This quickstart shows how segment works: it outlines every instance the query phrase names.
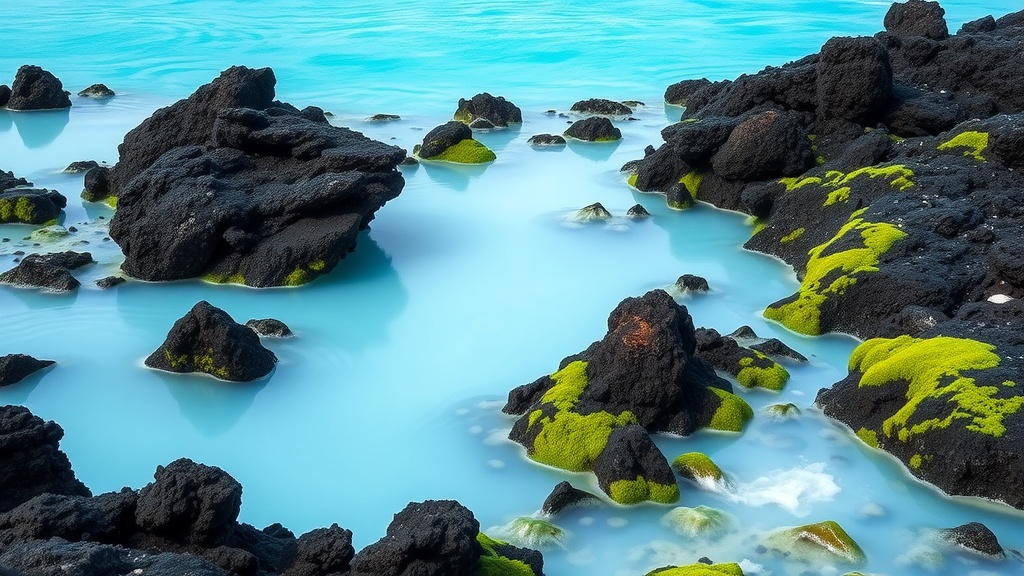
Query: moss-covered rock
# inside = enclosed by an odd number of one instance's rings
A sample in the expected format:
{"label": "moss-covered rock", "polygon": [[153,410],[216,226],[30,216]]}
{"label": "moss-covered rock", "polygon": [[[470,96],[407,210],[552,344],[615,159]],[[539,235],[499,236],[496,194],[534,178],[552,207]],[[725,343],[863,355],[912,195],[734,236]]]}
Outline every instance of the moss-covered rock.
{"label": "moss-covered rock", "polygon": [[776,391],[782,390],[789,379],[789,372],[780,364],[761,352],[739,345],[741,340],[728,336],[722,336],[714,329],[699,329],[696,333],[698,354],[716,368],[733,375],[741,385],[747,388],[758,387]]}
{"label": "moss-covered rock", "polygon": [[712,539],[722,536],[733,529],[735,522],[731,516],[723,511],[705,506],[699,506],[691,508],[678,507],[668,512],[662,519],[662,524],[671,528],[680,534],[692,538],[701,538]]}
{"label": "moss-covered rock", "polygon": [[679,455],[672,463],[672,468],[682,477],[699,482],[711,482],[716,483],[722,481],[724,477],[722,470],[706,454],[699,452],[692,452]]}
{"label": "moss-covered rock", "polygon": [[495,97],[485,92],[476,95],[469,99],[460,98],[457,109],[453,116],[454,120],[470,125],[479,119],[485,120],[493,127],[503,128],[522,123],[522,114],[520,109],[511,102],[500,96]]}
{"label": "moss-covered rock", "polygon": [[527,516],[519,516],[500,529],[500,536],[519,546],[537,549],[556,548],[564,548],[569,536],[568,532],[562,528],[544,519]]}
{"label": "moss-covered rock", "polygon": [[741,567],[736,563],[730,563],[708,564],[697,563],[684,566],[671,566],[657,569],[647,573],[645,576],[743,576],[744,574]]}
{"label": "moss-covered rock", "polygon": [[753,416],[753,410],[742,398],[719,388],[708,388],[718,397],[720,402],[713,415],[707,427],[715,430],[731,432],[742,432],[746,425]]}
{"label": "moss-covered rock", "polygon": [[11,223],[36,224],[43,224],[57,218],[67,203],[66,198],[58,192],[45,189],[19,188],[14,188],[6,190],[0,190],[0,224]]}
{"label": "moss-covered rock", "polygon": [[774,419],[779,420],[787,420],[799,417],[802,413],[799,407],[792,403],[777,403],[766,406],[764,410],[765,414]]}
{"label": "moss-covered rock", "polygon": [[779,530],[771,533],[766,539],[765,545],[785,555],[791,559],[817,564],[838,562],[856,565],[863,564],[866,560],[865,554],[853,538],[836,522],[830,520],[817,523]]}

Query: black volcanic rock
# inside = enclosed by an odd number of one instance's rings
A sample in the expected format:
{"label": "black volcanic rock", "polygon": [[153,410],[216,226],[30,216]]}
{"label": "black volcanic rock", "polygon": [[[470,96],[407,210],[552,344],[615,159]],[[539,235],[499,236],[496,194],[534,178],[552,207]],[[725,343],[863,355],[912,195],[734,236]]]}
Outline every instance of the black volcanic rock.
{"label": "black volcanic rock", "polygon": [[280,337],[286,337],[294,335],[289,327],[284,323],[279,320],[271,318],[266,319],[252,319],[246,322],[245,326],[251,329],[257,334],[261,336]]}
{"label": "black volcanic rock", "polygon": [[942,40],[948,36],[948,29],[944,18],[945,12],[937,2],[924,0],[909,0],[903,3],[893,3],[884,18],[884,26],[887,32],[896,36],[921,36],[933,40]]}
{"label": "black volcanic rock", "polygon": [[135,528],[134,517],[136,508],[137,494],[126,488],[117,493],[112,492],[92,497],[78,495],[40,494],[6,513],[0,515],[0,544],[7,545],[22,540],[60,538],[72,542],[84,540],[108,544],[124,543]]}
{"label": "black volcanic rock", "polygon": [[666,90],[664,96],[664,100],[669,104],[681,106],[686,106],[689,99],[692,95],[708,88],[712,86],[712,82],[706,79],[694,79],[692,80],[686,80],[670,85]]}
{"label": "black volcanic rock", "polygon": [[887,51],[882,45],[872,38],[831,38],[821,49],[817,70],[818,116],[824,120],[836,118],[864,124],[880,117],[889,100],[892,86],[892,72]]}
{"label": "black volcanic rock", "polygon": [[351,130],[330,125],[321,109],[312,107],[301,110],[273,100],[275,79],[272,70],[232,67],[188,98],[159,111],[127,134],[119,148],[120,160],[109,173],[109,193],[119,199],[109,232],[125,254],[124,271],[143,280],[169,280],[201,276],[213,281],[259,286],[300,285],[330,271],[355,245],[357,233],[368,225],[375,211],[399,193],[405,181],[395,167],[406,157],[402,149],[377,142]]}
{"label": "black volcanic rock", "polygon": [[13,172],[0,170],[0,192],[6,191],[7,189],[17,187],[25,187],[33,185],[23,178],[14,176]]}
{"label": "black volcanic rock", "polygon": [[184,316],[175,322],[163,344],[146,359],[145,364],[150,367],[173,372],[200,372],[212,375],[222,380],[239,381],[249,381],[264,377],[272,371],[277,360],[275,355],[260,344],[259,338],[253,330],[235,322],[227,313],[201,300]]}
{"label": "black volcanic rock", "polygon": [[60,81],[51,73],[37,66],[27,65],[19,67],[11,88],[11,93],[6,105],[8,109],[24,111],[34,110],[62,109],[71,107],[71,102]]}
{"label": "black volcanic rock", "polygon": [[526,142],[532,146],[562,146],[566,144],[565,138],[560,135],[544,134],[537,134],[530,137]]}
{"label": "black volcanic rock", "polygon": [[970,523],[948,529],[940,530],[940,536],[949,542],[975,552],[988,556],[999,558],[1005,557],[1005,552],[995,535],[987,526],[978,522],[970,522]]}
{"label": "black volcanic rock", "polygon": [[355,553],[352,543],[352,532],[334,524],[330,527],[315,529],[302,535],[296,543],[297,550],[295,560],[289,568],[281,574],[285,576],[316,576],[347,573]]}
{"label": "black volcanic rock", "polygon": [[464,123],[456,121],[451,121],[434,128],[425,135],[422,144],[415,152],[419,157],[429,159],[439,155],[449,148],[467,139],[473,139],[472,130]]}
{"label": "black volcanic rock", "polygon": [[4,356],[0,356],[0,387],[15,384],[31,374],[56,363],[50,360],[39,360],[31,356],[23,354],[9,354]]}
{"label": "black volcanic rock", "polygon": [[487,121],[494,127],[506,128],[514,124],[522,124],[522,114],[520,109],[511,102],[500,96],[495,97],[485,92],[476,95],[469,99],[460,98],[457,109],[454,115],[454,119],[471,126],[477,119],[483,119]]}
{"label": "black volcanic rock", "polygon": [[221,543],[235,523],[240,508],[242,488],[240,484],[220,468],[198,464],[183,457],[167,465],[158,467],[154,476],[154,482],[140,489],[135,514],[135,522],[141,530],[181,544],[189,544],[211,547]]}
{"label": "black volcanic rock", "polygon": [[83,173],[99,166],[98,162],[91,160],[84,161],[76,161],[71,163],[61,171],[62,173],[71,174]]}
{"label": "black volcanic rock", "polygon": [[81,284],[70,271],[93,262],[91,254],[68,251],[59,253],[43,254],[31,254],[22,259],[16,267],[0,274],[0,284],[8,284],[16,287],[27,288],[36,288],[54,292],[65,292],[77,289]]}
{"label": "black volcanic rock", "polygon": [[356,555],[351,564],[351,576],[393,576],[404,575],[431,576],[476,576],[482,549],[476,539],[479,532],[479,523],[468,509],[453,501],[427,501],[422,503],[411,503],[394,517],[384,537],[363,549]]}
{"label": "black volcanic rock", "polygon": [[[715,173],[729,180],[755,180],[799,174],[814,165],[814,155],[806,131],[802,128],[796,115],[770,111],[748,117],[731,131],[728,138],[710,160]],[[765,146],[763,142],[772,142],[773,146]]]}
{"label": "black volcanic rock", "polygon": [[11,91],[10,87],[4,84],[0,84],[0,107],[5,107],[11,96]]}
{"label": "black volcanic rock", "polygon": [[[66,198],[57,191],[45,189],[23,188],[11,188],[4,190],[0,190],[0,224],[9,223],[42,224],[57,218],[67,203]],[[18,185],[23,179],[15,180],[13,184],[9,180],[3,184]]]}
{"label": "black volcanic rock", "polygon": [[700,276],[689,274],[683,274],[676,280],[675,285],[677,289],[692,292],[708,292],[710,289],[709,285],[706,279]]}
{"label": "black volcanic rock", "polygon": [[593,468],[601,489],[617,502],[625,504],[631,504],[651,500],[670,504],[678,499],[679,492],[675,477],[666,458],[658,449],[645,429],[638,425],[634,424],[617,428],[612,431],[606,447],[594,462]]}
{"label": "black volcanic rock", "polygon": [[61,427],[53,422],[46,422],[34,415],[26,408],[18,406],[0,406],[0,459],[4,464],[0,469],[0,512],[6,512],[41,494],[52,494],[74,496],[91,496],[89,490],[76,478],[66,455],[59,450],[58,444],[63,435]]}
{"label": "black volcanic rock", "polygon": [[599,499],[591,493],[576,488],[566,481],[562,481],[556,485],[552,491],[545,500],[541,509],[544,514],[551,515],[556,515],[568,508],[600,503]]}
{"label": "black volcanic rock", "polygon": [[109,179],[110,169],[102,166],[98,166],[88,170],[85,174],[83,180],[83,190],[81,194],[82,199],[91,202],[95,202],[103,200],[109,197],[111,193]]}
{"label": "black volcanic rock", "polygon": [[115,95],[114,91],[109,88],[105,85],[101,83],[90,85],[90,86],[78,92],[77,95],[81,97],[85,97],[97,99],[105,99],[114,97]]}
{"label": "black volcanic rock", "polygon": [[617,117],[630,115],[633,112],[631,108],[622,103],[605,99],[595,98],[577,101],[571,106],[570,111],[582,114],[609,116]]}
{"label": "black volcanic rock", "polygon": [[594,142],[603,142],[616,141],[621,139],[621,133],[619,129],[613,126],[611,122],[608,118],[601,116],[592,116],[575,122],[564,132],[564,136],[575,138],[579,140]]}

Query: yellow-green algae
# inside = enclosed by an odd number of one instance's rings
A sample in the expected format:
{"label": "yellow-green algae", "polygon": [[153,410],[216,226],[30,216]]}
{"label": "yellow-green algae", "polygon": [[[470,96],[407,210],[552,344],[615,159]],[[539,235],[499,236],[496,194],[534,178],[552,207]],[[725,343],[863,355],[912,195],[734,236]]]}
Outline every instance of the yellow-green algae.
{"label": "yellow-green algae", "polygon": [[635,188],[638,177],[638,174],[634,173],[628,176],[627,180],[627,184],[630,186]]}
{"label": "yellow-green algae", "polygon": [[445,161],[449,162],[467,164],[482,164],[496,160],[496,154],[483,144],[471,138],[467,138],[449,147],[437,155],[428,159],[430,160]]}
{"label": "yellow-green algae", "polygon": [[205,355],[174,355],[169,351],[165,349],[165,357],[173,370],[178,371],[187,371],[207,373],[223,380],[230,380],[230,373],[226,367],[217,367],[214,362],[213,357],[214,350],[210,348]]}
{"label": "yellow-green algae", "polygon": [[717,482],[723,478],[723,473],[719,466],[710,459],[706,454],[699,452],[691,452],[680,455],[672,461],[672,467],[679,475],[689,479],[696,480],[703,478],[707,478]]}
{"label": "yellow-green algae", "polygon": [[508,544],[492,538],[481,532],[476,537],[483,551],[479,559],[479,567],[478,576],[536,576],[530,566],[520,560],[507,558],[498,554],[495,547]]}
{"label": "yellow-green algae", "polygon": [[669,504],[678,501],[680,493],[677,484],[663,484],[651,481],[639,475],[633,480],[618,480],[610,483],[608,493],[612,500],[621,504],[635,504],[649,500],[656,502]]}
{"label": "yellow-green algae", "polygon": [[682,507],[677,507],[667,513],[662,519],[662,524],[673,529],[678,533],[693,538],[703,537],[708,538],[714,538],[729,532],[733,525],[733,519],[726,512],[713,508],[700,505],[694,508]]}
{"label": "yellow-green algae", "polygon": [[708,427],[712,429],[726,431],[741,432],[746,424],[753,416],[753,410],[742,398],[719,388],[709,387],[712,392],[719,397],[721,404],[714,414]]}
{"label": "yellow-green algae", "polygon": [[116,209],[118,204],[118,197],[113,195],[103,198],[101,201],[113,209]]}
{"label": "yellow-green algae", "polygon": [[304,267],[300,265],[283,278],[282,285],[291,287],[303,285],[312,281],[325,269],[326,263],[322,260],[316,260],[309,263]]}
{"label": "yellow-green algae", "polygon": [[794,230],[788,234],[780,238],[780,242],[784,243],[788,243],[796,240],[802,236],[806,232],[806,228],[801,227]]}
{"label": "yellow-green algae", "polygon": [[[811,249],[805,275],[795,301],[769,306],[763,314],[766,318],[780,322],[796,332],[811,335],[821,334],[820,319],[820,307],[829,297],[843,294],[848,287],[856,283],[858,276],[879,271],[877,266],[881,256],[888,251],[895,242],[908,235],[893,224],[866,222],[861,216],[863,209],[854,213],[843,227],[828,241]],[[858,232],[865,246],[826,254],[827,249],[845,237]],[[825,278],[832,278],[831,282],[824,284]]]}
{"label": "yellow-green algae", "polygon": [[203,276],[203,280],[211,283],[220,284],[236,284],[245,285],[245,281],[243,276],[241,273],[229,274],[215,274],[211,273]]}
{"label": "yellow-green algae", "polygon": [[777,419],[784,419],[791,418],[801,415],[801,410],[794,403],[777,403],[766,406],[764,410],[769,415]]}
{"label": "yellow-green algae", "polygon": [[695,170],[690,172],[689,172],[680,178],[679,183],[683,185],[692,198],[696,201],[699,188],[703,180],[704,174]]}
{"label": "yellow-green algae", "polygon": [[777,181],[789,192],[808,186],[814,185],[829,190],[822,206],[828,207],[834,204],[847,202],[851,191],[851,185],[854,180],[864,177],[871,178],[883,178],[888,180],[891,187],[900,191],[905,191],[913,186],[913,171],[904,165],[891,165],[887,166],[868,166],[846,173],[839,171],[827,171],[824,178],[817,176],[781,178]]}
{"label": "yellow-green algae", "polygon": [[516,518],[503,529],[511,537],[515,539],[518,545],[534,548],[545,548],[553,546],[564,547],[564,540],[566,535],[563,529],[543,519],[525,516]]}
{"label": "yellow-green algae", "polygon": [[[784,367],[761,352],[753,351],[757,358],[745,357],[739,360],[741,368],[736,377],[740,384],[748,388],[759,387],[775,391],[781,391],[791,376]],[[768,365],[760,367],[757,362]]]}
{"label": "yellow-green algae", "polygon": [[965,131],[938,145],[937,150],[941,151],[950,150],[958,148],[966,148],[963,152],[963,156],[970,156],[981,162],[986,161],[982,154],[988,146],[989,142],[989,133],[977,131]]}
{"label": "yellow-green algae", "polygon": [[707,564],[698,563],[689,565],[676,567],[659,568],[648,573],[644,576],[744,576],[742,569],[737,563],[731,563]]}
{"label": "yellow-green algae", "polygon": [[[883,422],[881,431],[887,438],[895,435],[904,442],[932,430],[948,428],[954,420],[963,421],[967,430],[999,438],[1005,434],[1004,418],[1019,411],[1024,403],[1024,396],[998,397],[1000,386],[979,386],[974,379],[961,373],[970,370],[984,370],[998,366],[1001,360],[992,344],[974,340],[942,336],[922,339],[905,335],[891,339],[879,338],[868,340],[856,348],[850,358],[849,369],[861,371],[859,387],[880,386],[899,381],[907,382],[906,404]],[[908,423],[921,404],[930,399],[947,401],[952,407],[946,418],[932,418],[912,424]],[[1002,387],[1014,387],[1015,382],[1002,382]]]}
{"label": "yellow-green algae", "polygon": [[30,224],[34,223],[37,218],[34,204],[25,197],[20,197],[15,200],[7,198],[0,199],[0,223],[23,223]]}
{"label": "yellow-green algae", "polygon": [[813,560],[821,556],[825,556],[852,564],[862,564],[866,559],[863,551],[853,538],[836,522],[831,520],[777,531],[768,536],[767,545],[788,554],[795,559]]}
{"label": "yellow-green algae", "polygon": [[862,427],[856,433],[857,437],[861,439],[864,443],[873,448],[879,448],[877,433],[873,430]]}

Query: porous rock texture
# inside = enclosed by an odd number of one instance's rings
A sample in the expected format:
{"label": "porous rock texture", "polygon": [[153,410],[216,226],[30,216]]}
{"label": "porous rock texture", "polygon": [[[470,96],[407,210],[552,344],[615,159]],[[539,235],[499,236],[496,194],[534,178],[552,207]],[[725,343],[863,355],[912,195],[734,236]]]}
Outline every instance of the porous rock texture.
{"label": "porous rock texture", "polygon": [[25,257],[13,268],[0,274],[0,284],[6,284],[17,287],[39,289],[52,292],[67,292],[77,289],[80,285],[79,279],[75,278],[71,271],[94,262],[90,253],[86,252],[82,253],[70,251],[42,254],[31,254]]}
{"label": "porous rock texture", "polygon": [[5,104],[8,109],[21,111],[44,110],[69,108],[72,104],[68,95],[64,90],[62,82],[50,72],[33,65],[24,65],[19,68],[10,89],[10,93]]}
{"label": "porous rock texture", "polygon": [[478,523],[470,511],[456,502],[413,503],[397,516],[382,541],[366,548],[354,563],[352,532],[336,525],[312,530],[298,537],[278,523],[261,530],[237,521],[243,487],[224,470],[183,458],[157,468],[153,481],[140,490],[128,489],[94,496],[75,478],[68,459],[57,447],[63,432],[56,423],[45,422],[22,407],[0,405],[0,523],[0,573],[37,576],[144,574],[156,576],[336,576],[346,574],[461,574],[475,576],[485,562],[501,567],[517,561],[515,573],[543,576],[540,553],[492,541],[483,547]]}
{"label": "porous rock texture", "polygon": [[272,371],[277,360],[276,356],[262,345],[256,333],[250,328],[234,321],[228,313],[201,300],[184,316],[175,322],[162,345],[145,360],[146,365],[157,369],[175,372],[202,372],[224,380],[243,382],[262,378]]}
{"label": "porous rock texture", "polygon": [[0,224],[9,223],[42,224],[57,218],[67,203],[66,198],[55,190],[14,187],[19,185],[28,184],[22,179],[16,179],[0,173]]}
{"label": "porous rock texture", "polygon": [[[863,439],[896,455],[917,475],[951,493],[988,497],[1024,508],[1018,487],[1024,478],[1024,430],[1019,370],[1021,311],[1018,299],[1024,297],[1022,167],[1024,163],[1024,65],[1019,48],[1024,38],[1024,12],[967,23],[951,36],[938,2],[911,0],[891,5],[884,21],[885,30],[872,37],[830,39],[817,54],[730,81],[686,80],[666,89],[666,101],[686,107],[680,122],[662,130],[664,142],[636,164],[634,185],[641,191],[665,193],[671,206],[683,186],[699,200],[753,215],[756,227],[745,247],[781,258],[793,266],[802,285],[796,293],[766,307],[765,316],[803,334],[843,332],[867,339],[885,337],[855,352],[849,377],[817,397],[826,413],[848,424]],[[731,141],[743,127],[747,144],[742,162],[726,163]],[[763,120],[769,113],[786,120],[786,132]],[[770,154],[793,160],[767,162],[754,154]],[[917,366],[914,373],[894,369],[899,364]]]}
{"label": "porous rock texture", "polygon": [[0,387],[14,384],[22,380],[26,377],[42,369],[54,364],[56,362],[49,360],[39,360],[31,356],[23,354],[8,354],[0,357]]}
{"label": "porous rock texture", "polygon": [[117,209],[109,231],[126,256],[122,270],[143,280],[170,280],[202,276],[216,282],[230,282],[260,287],[303,284],[331,270],[355,245],[358,232],[367,227],[377,209],[400,192],[405,181],[395,167],[406,157],[403,149],[377,142],[349,129],[332,126],[318,107],[300,109],[274,100],[275,74],[268,68],[232,67],[184,100],[158,111],[126,135],[119,149],[120,158],[109,174],[109,193],[117,198]]}
{"label": "porous rock texture", "polygon": [[454,119],[472,126],[475,121],[482,119],[490,123],[491,127],[506,128],[513,125],[522,123],[522,112],[516,105],[500,96],[494,97],[489,93],[485,92],[476,95],[469,99],[460,98],[457,109],[454,115]]}

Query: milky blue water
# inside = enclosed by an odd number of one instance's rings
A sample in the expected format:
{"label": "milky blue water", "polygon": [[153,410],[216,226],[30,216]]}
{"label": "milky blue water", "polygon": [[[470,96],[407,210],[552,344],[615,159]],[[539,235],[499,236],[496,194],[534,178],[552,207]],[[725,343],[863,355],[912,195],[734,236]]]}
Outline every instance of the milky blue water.
{"label": "milky blue water", "polygon": [[[661,197],[631,193],[618,167],[642,152],[681,111],[661,104],[664,87],[683,78],[735,76],[815,52],[829,36],[870,34],[880,29],[886,2],[582,1],[350,2],[343,4],[214,0],[67,3],[40,0],[1,4],[0,82],[10,83],[18,66],[37,63],[58,75],[72,92],[101,81],[119,94],[104,104],[76,97],[70,112],[0,113],[0,167],[69,196],[64,225],[80,229],[61,244],[27,241],[32,226],[0,225],[0,269],[10,268],[17,250],[88,249],[99,263],[81,271],[82,290],[63,296],[3,288],[0,292],[0,353],[20,352],[58,361],[52,370],[0,391],[0,402],[23,404],[67,430],[62,444],[80,478],[96,493],[148,483],[156,466],[184,456],[226,469],[244,485],[241,520],[262,526],[278,520],[298,533],[335,522],[354,531],[357,548],[381,537],[392,515],[413,499],[454,498],[468,505],[489,532],[535,511],[558,480],[596,491],[592,478],[537,466],[504,437],[512,421],[499,413],[508,390],[555,369],[559,360],[603,336],[607,315],[621,299],[671,284],[682,273],[703,275],[714,289],[706,296],[682,298],[698,324],[728,332],[746,323],[763,336],[777,336],[810,357],[809,365],[788,365],[794,378],[782,394],[739,391],[757,411],[774,402],[792,402],[804,409],[800,419],[779,423],[759,413],[743,436],[702,432],[688,439],[658,438],[667,457],[704,450],[733,476],[733,489],[713,492],[683,481],[680,505],[722,508],[736,519],[735,530],[717,539],[693,539],[662,525],[668,506],[608,507],[574,511],[557,521],[571,536],[544,551],[548,575],[638,575],[664,564],[744,560],[748,574],[843,573],[847,568],[802,564],[755,552],[767,530],[829,519],[838,520],[868,553],[866,571],[894,574],[1022,574],[1024,564],[1014,559],[998,563],[935,551],[926,530],[980,520],[992,528],[1006,547],[1023,547],[1022,515],[1002,506],[946,497],[913,479],[897,461],[865,447],[811,406],[817,390],[843,377],[853,338],[803,338],[760,318],[763,307],[797,288],[792,271],[780,262],[739,248],[751,231],[743,216],[700,206],[685,212],[668,211]],[[485,91],[503,95],[524,109],[522,129],[479,135],[499,156],[487,167],[425,165],[404,169],[406,189],[382,210],[353,253],[333,273],[299,289],[256,290],[191,281],[162,284],[130,283],[102,292],[91,281],[115,273],[122,257],[103,229],[113,210],[80,202],[81,176],[59,173],[72,160],[115,161],[122,135],[159,107],[180,99],[233,64],[274,67],[280,100],[329,109],[335,122],[408,149],[453,113],[457,99]],[[141,361],[161,343],[171,324],[201,298],[225,309],[238,320],[271,316],[290,324],[298,337],[266,342],[281,361],[271,378],[248,386],[149,371]],[[525,144],[530,134],[563,131],[567,119],[546,114],[589,96],[645,101],[633,120],[620,122],[622,142],[537,151]],[[944,2],[951,30],[969,19],[1021,9],[1019,0]],[[571,225],[565,215],[598,200],[617,216],[608,224]],[[654,215],[648,221],[630,222],[621,216],[637,201]],[[363,119],[375,113],[401,114],[400,122],[372,125]]]}

